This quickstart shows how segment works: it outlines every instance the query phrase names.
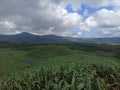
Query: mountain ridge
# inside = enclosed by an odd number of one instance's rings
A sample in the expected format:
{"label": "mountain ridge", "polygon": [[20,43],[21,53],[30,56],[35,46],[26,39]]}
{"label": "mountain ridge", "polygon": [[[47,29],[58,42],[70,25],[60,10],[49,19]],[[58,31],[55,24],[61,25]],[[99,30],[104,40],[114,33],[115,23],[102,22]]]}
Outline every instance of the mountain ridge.
{"label": "mountain ridge", "polygon": [[40,35],[42,36],[38,35],[35,35],[30,33],[24,32],[22,33],[11,35],[0,35],[0,41],[13,41],[20,42],[33,43],[37,44],[38,43],[63,43],[70,42],[70,40],[68,40],[65,38],[59,36],[53,35]]}
{"label": "mountain ridge", "polygon": [[110,37],[96,38],[80,38],[66,37],[59,36],[51,34],[49,35],[37,35],[26,32],[22,32],[22,33],[11,35],[0,35],[0,41],[12,41],[19,42],[34,43],[65,43],[76,42],[80,42],[95,43],[109,43],[107,42],[116,43],[120,43],[120,37]]}

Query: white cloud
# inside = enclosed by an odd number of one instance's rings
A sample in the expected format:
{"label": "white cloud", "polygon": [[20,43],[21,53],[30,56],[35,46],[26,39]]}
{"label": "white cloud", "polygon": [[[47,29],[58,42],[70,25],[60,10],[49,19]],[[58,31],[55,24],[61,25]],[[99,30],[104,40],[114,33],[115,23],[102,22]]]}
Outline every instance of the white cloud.
{"label": "white cloud", "polygon": [[[93,28],[95,30],[99,30],[100,33],[104,35],[119,36],[120,30],[120,3],[119,5],[120,1],[118,0],[28,0],[30,1],[24,0],[1,0],[0,7],[0,34],[7,34],[23,32],[28,32],[35,33],[40,35],[47,34],[53,34],[65,36],[73,36],[70,31],[72,30],[70,29],[77,29],[78,31],[75,36],[79,36],[83,35],[82,32],[92,32]],[[65,10],[66,5],[71,4],[74,10],[80,9],[82,3],[88,4],[90,6],[96,8],[96,7],[107,6],[112,5],[114,8],[114,10],[112,10],[102,9],[93,14],[89,16],[87,10],[85,10],[84,15],[87,16],[88,16],[88,18],[84,20],[84,18],[83,16],[76,13],[70,13]]]}
{"label": "white cloud", "polygon": [[82,17],[76,13],[67,13],[62,17],[63,19],[63,25],[67,26],[71,26],[74,27],[78,25],[80,21],[81,23],[82,21]]}
{"label": "white cloud", "polygon": [[98,22],[96,22],[92,16],[88,18],[87,18],[85,22],[86,25],[91,28],[93,27],[97,27],[98,26]]}
{"label": "white cloud", "polygon": [[102,33],[106,35],[112,34],[111,33],[111,32],[106,30],[102,30]]}
{"label": "white cloud", "polygon": [[6,21],[1,21],[0,24],[0,26],[2,26],[6,28],[7,29],[12,29],[16,27],[15,24],[9,21],[8,21],[4,20]]}
{"label": "white cloud", "polygon": [[82,32],[78,32],[78,35],[82,35]]}
{"label": "white cloud", "polygon": [[120,25],[120,18],[119,20],[120,16],[120,12],[118,11],[116,11],[103,9],[97,12],[93,15],[95,22],[99,23],[98,24],[98,27],[95,28],[98,29],[100,31],[101,31],[102,34],[107,35],[105,34],[110,35],[111,35],[111,36],[116,34],[114,33],[116,33],[120,32],[120,27],[119,29]]}

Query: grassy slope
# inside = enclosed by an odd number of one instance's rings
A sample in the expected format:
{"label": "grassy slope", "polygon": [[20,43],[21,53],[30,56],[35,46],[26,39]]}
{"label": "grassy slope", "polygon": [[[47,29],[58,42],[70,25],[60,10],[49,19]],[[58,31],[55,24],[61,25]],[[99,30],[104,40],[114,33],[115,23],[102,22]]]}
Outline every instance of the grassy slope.
{"label": "grassy slope", "polygon": [[[56,66],[60,64],[64,64],[75,63],[79,62],[80,63],[103,63],[103,62],[107,64],[108,63],[118,64],[116,62],[117,60],[113,58],[105,57],[100,56],[96,55],[93,54],[93,55],[86,52],[79,52],[78,54],[78,52],[74,50],[74,51],[69,49],[68,47],[60,46],[50,45],[46,45],[44,46],[27,47],[18,48],[14,50],[8,49],[0,49],[0,72],[1,74],[15,71],[20,71],[24,69],[26,69],[27,65],[25,62],[17,62],[7,53],[9,52],[14,56],[20,61],[26,61],[28,58],[31,62],[31,66],[33,67],[37,67],[44,66],[44,65],[50,67],[48,66],[53,66],[57,65]],[[51,54],[55,53],[53,57],[50,57]],[[58,49],[54,52],[54,51],[54,48],[56,48]]]}
{"label": "grassy slope", "polygon": [[[14,59],[7,53],[12,51],[9,49],[0,49],[0,74],[7,73],[14,71],[20,70],[26,65],[23,63],[19,63],[14,60]],[[15,54],[21,54],[19,53],[23,54],[23,52],[19,52]]]}
{"label": "grassy slope", "polygon": [[[6,73],[17,71],[21,71],[17,73],[10,74],[4,79],[0,80],[1,83],[2,80],[2,84],[0,83],[0,89],[6,90],[8,89],[13,90],[18,90],[18,88],[22,90],[26,89],[27,90],[41,90],[44,88],[50,88],[46,90],[63,90],[61,89],[69,90],[83,90],[83,88],[86,90],[111,90],[108,88],[114,88],[116,89],[115,90],[119,90],[120,86],[119,85],[120,79],[119,72],[119,68],[120,64],[117,59],[109,57],[107,57],[99,56],[94,53],[87,52],[75,50],[72,50],[65,46],[46,45],[42,46],[26,47],[16,48],[13,50],[9,48],[7,49],[0,49],[0,70],[1,74]],[[16,62],[8,53],[8,52],[12,54],[14,56],[20,61],[26,61],[28,58],[31,62],[31,68],[27,68],[27,64],[24,62]],[[55,47],[57,50],[53,56],[55,57],[50,57],[50,56],[54,51]],[[67,83],[69,86],[68,88],[66,85]],[[82,89],[78,89],[79,86]],[[113,79],[112,84],[110,84]],[[43,69],[41,68],[39,67],[43,67]],[[112,85],[116,85],[115,87]],[[63,65],[63,67],[60,66]],[[35,85],[37,84],[38,86]],[[113,90],[114,90],[114,89],[110,89]]]}

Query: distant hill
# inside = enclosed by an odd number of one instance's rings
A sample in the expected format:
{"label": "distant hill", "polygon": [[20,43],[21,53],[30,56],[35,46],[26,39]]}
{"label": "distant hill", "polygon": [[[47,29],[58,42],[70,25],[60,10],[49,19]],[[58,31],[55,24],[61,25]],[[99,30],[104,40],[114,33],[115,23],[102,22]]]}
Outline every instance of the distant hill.
{"label": "distant hill", "polygon": [[87,43],[85,42],[90,43],[120,43],[120,37],[103,38],[76,38],[68,37],[64,37],[53,35],[43,35],[41,36],[32,34],[25,32],[22,33],[13,35],[0,35],[0,42],[6,41],[15,42],[29,43],[34,44],[38,44],[53,43],[58,43],[62,44],[66,43],[79,42],[83,42]]}
{"label": "distant hill", "polygon": [[81,42],[94,43],[120,43],[120,37],[106,37],[102,38],[74,38],[73,41],[77,42]]}
{"label": "distant hill", "polygon": [[25,32],[22,33],[13,35],[0,35],[0,41],[10,41],[15,42],[13,41],[18,42],[32,43],[36,44],[39,43],[43,44],[41,43],[67,43],[71,41],[67,39],[66,38],[54,35],[42,35],[44,36],[35,35]]}

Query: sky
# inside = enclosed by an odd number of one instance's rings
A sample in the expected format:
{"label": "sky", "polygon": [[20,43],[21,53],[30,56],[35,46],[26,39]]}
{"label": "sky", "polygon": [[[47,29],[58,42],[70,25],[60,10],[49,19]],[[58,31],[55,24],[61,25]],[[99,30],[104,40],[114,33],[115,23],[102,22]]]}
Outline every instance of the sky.
{"label": "sky", "polygon": [[26,32],[38,35],[47,35],[52,34],[60,36],[79,37],[120,37],[120,0],[0,0],[0,34],[6,34],[4,35],[23,33],[21,32]]}

